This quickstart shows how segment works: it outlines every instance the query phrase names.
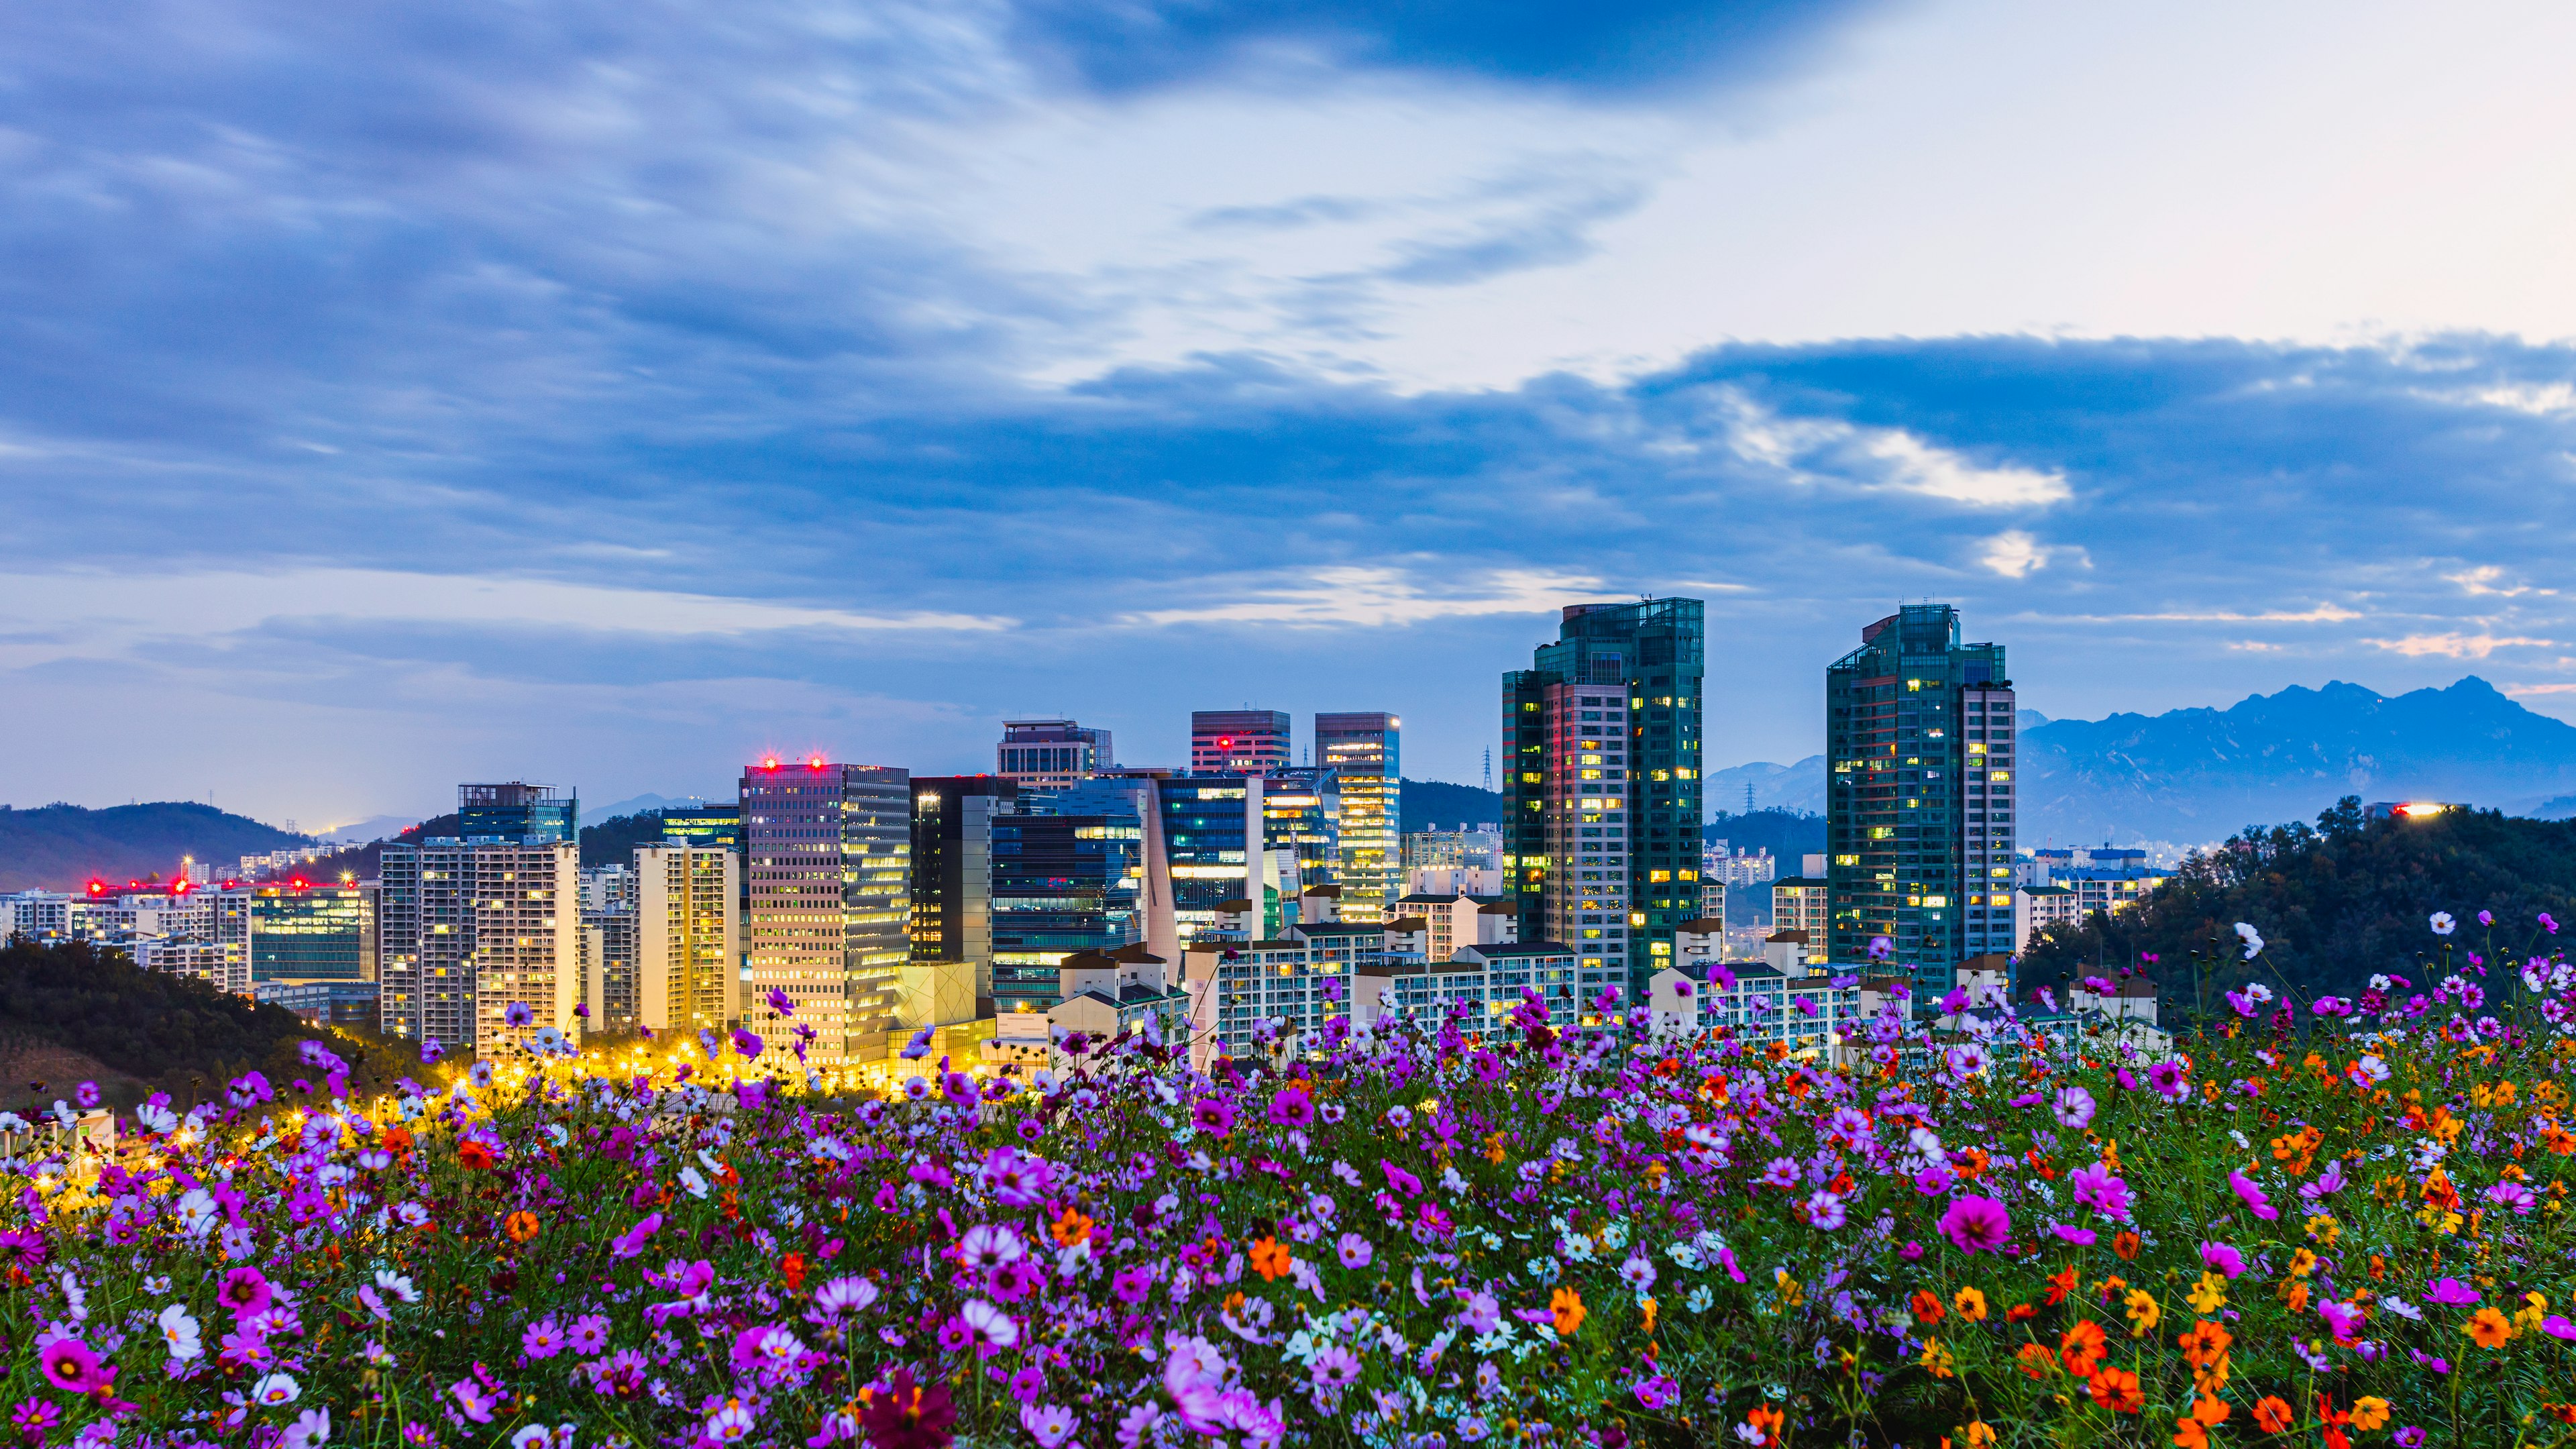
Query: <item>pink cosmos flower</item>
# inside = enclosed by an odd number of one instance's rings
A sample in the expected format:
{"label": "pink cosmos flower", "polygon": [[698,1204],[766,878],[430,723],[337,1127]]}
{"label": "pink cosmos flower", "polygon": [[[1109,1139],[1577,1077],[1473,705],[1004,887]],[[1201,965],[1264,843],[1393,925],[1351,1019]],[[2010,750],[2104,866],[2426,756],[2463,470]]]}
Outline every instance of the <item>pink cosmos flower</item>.
{"label": "pink cosmos flower", "polygon": [[103,1385],[102,1364],[94,1352],[78,1337],[57,1338],[38,1351],[39,1366],[48,1383],[59,1390],[70,1393],[87,1393]]}
{"label": "pink cosmos flower", "polygon": [[1999,1251],[2009,1238],[2010,1222],[2004,1205],[1997,1199],[1965,1193],[1954,1199],[1940,1220],[1940,1231],[1959,1251],[1971,1253]]}
{"label": "pink cosmos flower", "polygon": [[2267,1195],[2261,1186],[2246,1176],[2241,1170],[2230,1169],[2229,1184],[2244,1205],[2258,1218],[2265,1221],[2278,1220],[2279,1210],[2270,1205]]}

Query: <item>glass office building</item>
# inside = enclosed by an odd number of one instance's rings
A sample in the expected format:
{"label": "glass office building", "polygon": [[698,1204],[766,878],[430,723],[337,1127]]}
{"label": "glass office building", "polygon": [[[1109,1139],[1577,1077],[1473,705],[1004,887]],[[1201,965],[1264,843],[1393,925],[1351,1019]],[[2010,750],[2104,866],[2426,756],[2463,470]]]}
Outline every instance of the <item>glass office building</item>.
{"label": "glass office building", "polygon": [[[1133,810],[1071,814],[1020,813],[996,816],[991,823],[991,995],[993,1012],[1044,1011],[1059,1001],[1059,967],[1065,957],[1083,951],[1109,951],[1139,939],[1143,929],[1137,911],[1144,878],[1144,831]],[[1026,802],[1043,810],[1055,802],[1040,800]]]}
{"label": "glass office building", "polygon": [[1385,712],[1319,713],[1315,716],[1317,767],[1333,775],[1339,794],[1338,837],[1340,908],[1346,920],[1360,922],[1381,920],[1386,906],[1402,894],[1400,717]]}
{"label": "glass office building", "polygon": [[551,843],[578,841],[577,792],[560,791],[554,786],[513,781],[494,784],[464,784],[459,786],[460,839],[495,838],[516,843],[530,839]]}

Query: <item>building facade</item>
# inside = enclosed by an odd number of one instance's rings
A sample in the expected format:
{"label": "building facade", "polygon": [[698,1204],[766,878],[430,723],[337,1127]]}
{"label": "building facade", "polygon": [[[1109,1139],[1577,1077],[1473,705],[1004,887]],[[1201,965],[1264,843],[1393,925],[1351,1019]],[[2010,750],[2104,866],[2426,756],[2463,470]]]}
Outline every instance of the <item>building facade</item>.
{"label": "building facade", "polygon": [[929,989],[931,1018],[941,1026],[992,1013],[994,999],[994,836],[997,819],[1011,816],[1017,809],[1019,788],[1015,781],[992,775],[917,778],[913,779],[911,964]]}
{"label": "building facade", "polygon": [[1059,999],[1061,963],[1071,955],[1112,951],[1142,938],[1139,903],[1145,879],[1144,824],[1132,810],[1068,815],[1024,813],[995,817],[992,828],[991,1012],[997,1015],[1045,1011]]}
{"label": "building facade", "polygon": [[1703,914],[1699,828],[1705,634],[1703,602],[1676,598],[1566,607],[1557,641],[1535,649],[1532,668],[1504,676],[1506,876],[1523,914],[1522,939],[1561,941],[1577,949],[1581,971],[1617,981],[1632,1000],[1650,974],[1672,959],[1674,930]]}
{"label": "building facade", "polygon": [[1057,790],[1068,788],[1114,767],[1115,757],[1111,731],[1084,727],[1069,718],[1005,720],[1003,738],[997,748],[996,772],[1024,789]]}
{"label": "building facade", "polygon": [[643,1026],[638,955],[639,920],[631,903],[613,909],[597,910],[586,908],[582,912],[585,1021],[586,1032],[599,1035],[633,1033]]}
{"label": "building facade", "polygon": [[1270,774],[1294,765],[1291,715],[1282,711],[1243,709],[1192,712],[1190,768],[1192,774],[1233,775]]}
{"label": "building facade", "polygon": [[1339,793],[1337,884],[1341,886],[1341,912],[1347,920],[1380,919],[1387,904],[1402,893],[1400,717],[1386,712],[1318,713],[1315,718],[1317,768],[1332,773]]}
{"label": "building facade", "polygon": [[[489,1057],[521,1049],[529,1033],[544,1026],[575,1033],[583,983],[578,846],[540,836],[519,840],[442,837],[384,846],[377,917],[382,943],[380,1019],[387,1035],[429,1040]],[[507,1020],[514,1004],[529,1009],[526,1027]]]}
{"label": "building facade", "polygon": [[1870,962],[1872,942],[1884,939],[1895,963],[1912,974],[1920,994],[1945,992],[1960,963],[1971,956],[2012,950],[2014,939],[2014,691],[2001,644],[1963,644],[1958,610],[1945,604],[1908,605],[1864,629],[1862,644],[1827,670],[1829,953],[1835,964],[1856,967]]}
{"label": "building facade", "polygon": [[[634,854],[635,899],[628,930],[631,940],[622,971],[611,970],[603,981],[603,1007],[611,1010],[625,996],[635,1025],[690,1034],[704,1027],[722,1031],[745,1016],[767,1020],[770,1008],[742,979],[746,953],[744,926],[738,906],[742,890],[743,856],[728,848],[667,836],[662,844],[639,846]],[[613,968],[618,960],[613,936],[602,965]]]}
{"label": "building facade", "polygon": [[905,1020],[918,993],[908,991],[911,809],[910,773],[902,768],[837,764],[816,757],[802,762],[769,759],[745,769],[738,784],[745,842],[746,955],[739,1001],[762,1000],[775,987],[795,1004],[793,1019],[763,1016],[749,1025],[769,1050],[792,1051],[799,1024],[815,1030],[806,1060],[817,1067],[882,1060],[893,1035],[923,1023]]}
{"label": "building facade", "polygon": [[493,784],[465,784],[459,786],[459,839],[494,838],[519,841],[533,838],[548,842],[578,842],[578,792],[560,790],[555,786],[513,781]]}

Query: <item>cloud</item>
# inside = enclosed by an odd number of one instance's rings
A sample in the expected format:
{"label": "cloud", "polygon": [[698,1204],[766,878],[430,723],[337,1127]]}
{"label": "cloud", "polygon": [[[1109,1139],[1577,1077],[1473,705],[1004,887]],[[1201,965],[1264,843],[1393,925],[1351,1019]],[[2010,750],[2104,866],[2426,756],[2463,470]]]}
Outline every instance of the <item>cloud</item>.
{"label": "cloud", "polygon": [[1130,616],[1131,622],[1160,627],[1188,624],[1272,624],[1298,628],[1406,626],[1441,619],[1555,612],[1568,603],[1602,592],[1602,583],[1593,577],[1504,569],[1466,585],[1467,592],[1442,592],[1426,588],[1394,567],[1322,567],[1299,579],[1252,584],[1249,598],[1222,604],[1146,611]]}
{"label": "cloud", "polygon": [[2548,639],[2513,636],[2501,637],[2486,633],[2472,634],[2447,632],[2435,634],[2414,634],[2395,639],[2370,638],[2360,641],[2374,647],[2411,657],[2436,656],[2452,659],[2486,659],[2498,649],[2523,647],[2542,648],[2564,647]]}
{"label": "cloud", "polygon": [[2049,552],[2029,533],[2019,530],[2009,530],[1987,541],[1979,559],[1982,566],[2006,578],[2021,578],[2047,565]]}
{"label": "cloud", "polygon": [[1975,508],[2039,507],[2065,501],[2073,495],[2062,472],[2009,465],[1979,466],[1954,451],[1929,444],[1902,429],[1862,427],[1833,418],[1787,418],[1734,387],[1716,387],[1713,400],[1728,420],[1728,441],[1738,456],[1776,470],[1790,481],[1809,486],[1830,483],[1898,491]]}
{"label": "cloud", "polygon": [[0,629],[18,630],[15,640],[0,637],[0,660],[19,664],[125,647],[142,640],[215,640],[257,629],[310,624],[434,624],[453,631],[499,629],[556,635],[601,634],[744,640],[754,635],[791,632],[870,635],[887,631],[995,631],[1014,627],[1012,618],[915,610],[874,614],[753,599],[509,576],[438,575],[365,569],[291,568],[272,573],[178,573],[138,578],[90,570],[0,574]]}

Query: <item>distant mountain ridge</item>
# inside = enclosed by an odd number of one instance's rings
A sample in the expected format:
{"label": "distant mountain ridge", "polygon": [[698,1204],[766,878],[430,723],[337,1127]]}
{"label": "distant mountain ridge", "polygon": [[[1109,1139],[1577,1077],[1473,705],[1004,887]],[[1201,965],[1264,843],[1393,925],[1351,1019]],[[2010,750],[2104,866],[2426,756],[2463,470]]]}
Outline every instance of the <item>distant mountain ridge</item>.
{"label": "distant mountain ridge", "polygon": [[[2530,711],[2474,675],[2443,689],[2426,688],[2391,697],[2345,681],[2251,696],[2226,709],[2186,708],[2153,715],[2122,713],[2097,721],[2040,718],[2024,711],[2019,762],[2019,842],[2024,845],[2151,841],[2191,844],[2217,841],[2247,825],[2310,818],[2348,793],[2366,800],[2429,799],[2472,804],[2551,819],[2576,815],[2576,726]],[[1787,766],[1760,761],[1709,773],[1707,797],[1711,809],[1741,810],[1745,784],[1754,785],[1756,807],[1822,812],[1825,800],[1825,759],[1817,754]]]}
{"label": "distant mountain ridge", "polygon": [[0,808],[0,892],[30,889],[77,890],[93,877],[120,883],[154,874],[168,879],[186,854],[229,873],[243,856],[303,844],[305,837],[195,802],[154,802],[96,809],[57,803],[34,809]]}

